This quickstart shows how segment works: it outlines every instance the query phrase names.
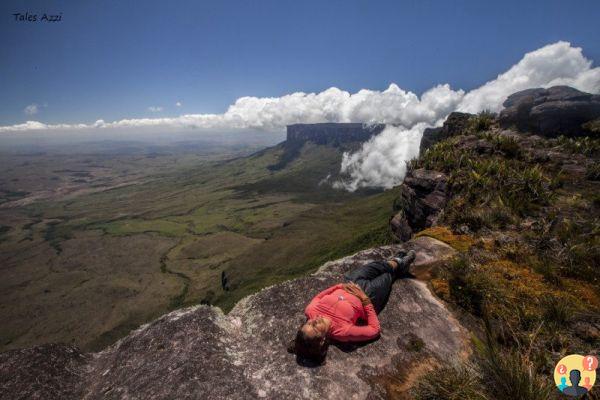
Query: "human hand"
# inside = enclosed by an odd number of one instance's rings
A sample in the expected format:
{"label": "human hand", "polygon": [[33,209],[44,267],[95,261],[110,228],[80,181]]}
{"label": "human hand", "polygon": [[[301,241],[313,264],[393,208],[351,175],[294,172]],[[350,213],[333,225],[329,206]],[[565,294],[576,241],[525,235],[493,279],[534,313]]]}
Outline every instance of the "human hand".
{"label": "human hand", "polygon": [[349,283],[343,284],[343,289],[348,293],[353,295],[359,299],[363,305],[366,305],[370,303],[370,299],[369,298],[360,287],[355,283],[351,282]]}

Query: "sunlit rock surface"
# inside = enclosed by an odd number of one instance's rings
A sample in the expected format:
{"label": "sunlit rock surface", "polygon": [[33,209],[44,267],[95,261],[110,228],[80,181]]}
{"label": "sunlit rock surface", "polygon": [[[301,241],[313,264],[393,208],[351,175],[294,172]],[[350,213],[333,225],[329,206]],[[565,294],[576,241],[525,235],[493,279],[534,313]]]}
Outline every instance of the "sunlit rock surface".
{"label": "sunlit rock surface", "polygon": [[[172,312],[142,327],[103,351],[86,355],[69,346],[51,345],[7,352],[0,355],[0,389],[2,398],[167,399],[251,399],[255,398],[302,399],[326,398],[367,399],[388,398],[392,392],[402,392],[437,360],[445,363],[468,354],[468,341],[464,330],[440,301],[431,294],[425,283],[412,279],[401,279],[396,282],[389,303],[380,315],[382,334],[379,339],[369,344],[344,348],[330,347],[326,364],[318,367],[299,365],[294,355],[286,351],[287,345],[304,319],[303,309],[313,296],[323,289],[340,281],[343,273],[370,261],[390,257],[400,246],[389,246],[364,251],[324,265],[313,275],[269,287],[240,301],[229,314],[225,315],[217,308],[203,305]],[[450,247],[432,238],[421,237],[403,245],[418,251],[414,270],[423,271],[455,253]]]}

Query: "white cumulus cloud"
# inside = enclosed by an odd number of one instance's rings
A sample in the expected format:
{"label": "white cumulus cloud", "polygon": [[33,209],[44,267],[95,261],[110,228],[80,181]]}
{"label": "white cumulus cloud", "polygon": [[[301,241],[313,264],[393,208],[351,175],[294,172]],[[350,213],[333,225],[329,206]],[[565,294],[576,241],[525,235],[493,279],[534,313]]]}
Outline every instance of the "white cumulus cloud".
{"label": "white cumulus cloud", "polygon": [[505,100],[512,93],[529,88],[568,85],[583,91],[593,93],[600,93],[600,67],[592,68],[592,62],[584,57],[581,48],[572,47],[569,43],[561,41],[528,53],[515,65],[489,82],[467,93],[460,91],[448,93],[430,90],[422,95],[420,105],[430,113],[430,117],[413,124],[400,123],[405,129],[387,129],[376,137],[365,143],[357,153],[344,155],[341,172],[349,175],[349,179],[337,182],[337,186],[353,191],[361,187],[375,186],[389,188],[401,183],[406,173],[406,163],[417,156],[422,134],[425,128],[439,125],[454,110],[473,113],[485,110],[500,111]]}
{"label": "white cumulus cloud", "polygon": [[176,107],[181,107],[182,105],[183,104],[179,101],[178,100],[175,104]]}
{"label": "white cumulus cloud", "polygon": [[[440,125],[451,111],[477,112],[486,109],[498,112],[507,96],[519,90],[536,87],[548,87],[556,85],[569,85],[586,92],[600,93],[600,67],[592,68],[592,61],[585,58],[581,48],[573,47],[570,43],[561,41],[541,48],[526,54],[519,62],[500,75],[479,87],[468,92],[458,89],[453,89],[447,84],[436,85],[419,96],[392,83],[383,91],[365,89],[352,93],[333,87],[318,93],[297,92],[279,97],[240,97],[222,114],[186,114],[175,117],[130,119],[107,122],[101,120],[88,124],[46,124],[32,120],[21,124],[0,127],[0,132],[46,130],[119,129],[125,130],[143,127],[156,127],[214,129],[256,129],[280,131],[287,125],[295,123],[345,122],[383,123],[393,125],[365,144],[357,153],[345,155],[341,169],[350,179],[338,184],[352,190],[365,186],[391,187],[400,183],[405,175],[405,162],[416,155],[424,127]],[[147,108],[153,112],[160,112],[164,108],[156,106]]]}
{"label": "white cumulus cloud", "polygon": [[344,153],[340,172],[349,176],[346,180],[334,182],[333,187],[342,188],[353,191],[361,187],[372,186],[391,187],[398,184],[399,176],[404,177],[407,167],[406,161],[417,157],[419,153],[419,146],[425,124],[420,123],[410,128],[405,128],[388,124],[381,133],[364,143],[361,150],[353,154]]}

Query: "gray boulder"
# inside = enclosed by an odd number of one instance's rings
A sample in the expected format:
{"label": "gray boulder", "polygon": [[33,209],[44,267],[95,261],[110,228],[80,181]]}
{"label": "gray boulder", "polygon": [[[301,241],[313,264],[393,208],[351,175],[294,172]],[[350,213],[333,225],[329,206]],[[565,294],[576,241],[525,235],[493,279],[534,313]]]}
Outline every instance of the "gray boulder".
{"label": "gray boulder", "polygon": [[524,90],[510,95],[502,105],[506,108],[499,114],[499,122],[502,127],[508,127],[515,126],[519,131],[536,133],[548,137],[555,137],[560,135],[575,136],[589,133],[581,126],[585,123],[600,118],[600,95],[592,95],[567,86],[557,86],[546,89],[540,88]]}
{"label": "gray boulder", "polygon": [[[83,355],[70,346],[47,345],[25,350],[10,351],[0,355],[0,388],[1,398],[122,399],[251,399],[259,398],[296,399],[331,398],[360,399],[386,398],[407,391],[412,383],[435,362],[449,362],[469,355],[468,336],[463,328],[439,300],[432,295],[423,282],[411,279],[403,279],[396,282],[388,304],[380,315],[382,333],[380,339],[365,345],[340,348],[331,345],[326,364],[318,367],[307,367],[298,364],[294,355],[287,353],[286,346],[303,320],[303,309],[313,296],[323,289],[341,280],[343,273],[364,263],[389,257],[398,250],[399,246],[387,246],[364,251],[324,265],[315,274],[269,287],[240,301],[228,315],[224,315],[218,308],[202,305],[172,312],[138,329],[105,350],[95,354]],[[422,237],[404,245],[417,251],[416,267],[421,273],[455,253],[448,245],[431,238]]]}

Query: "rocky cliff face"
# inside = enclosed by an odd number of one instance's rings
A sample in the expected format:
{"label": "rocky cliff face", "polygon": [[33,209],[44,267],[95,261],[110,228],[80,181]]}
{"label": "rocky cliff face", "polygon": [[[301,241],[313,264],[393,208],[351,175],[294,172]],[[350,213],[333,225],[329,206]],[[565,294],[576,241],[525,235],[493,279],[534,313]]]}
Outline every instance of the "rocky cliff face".
{"label": "rocky cliff face", "polygon": [[413,233],[435,225],[449,197],[448,188],[448,177],[444,173],[422,169],[409,171],[401,187],[400,196],[394,201],[394,210],[396,213],[390,221],[390,226],[392,231],[397,238],[402,241],[407,241],[412,237]]}
{"label": "rocky cliff face", "polygon": [[[403,279],[396,282],[389,303],[380,315],[382,334],[378,340],[366,345],[340,348],[331,346],[326,365],[318,367],[300,366],[294,356],[286,351],[286,346],[303,320],[303,308],[319,291],[341,280],[343,273],[364,263],[389,257],[399,249],[397,245],[368,250],[325,264],[316,274],[273,286],[244,299],[226,316],[217,308],[201,305],[173,312],[140,328],[104,351],[93,354],[82,354],[73,346],[51,345],[0,353],[0,393],[2,398],[121,399],[245,399],[266,398],[307,399],[322,398],[377,399],[407,390],[415,378],[426,372],[435,360],[446,362],[466,356],[469,348],[465,331],[440,301],[431,294],[424,283],[413,279]],[[454,255],[455,251],[447,245],[432,238],[421,237],[403,245],[417,251],[416,270],[423,271]]]}
{"label": "rocky cliff face", "polygon": [[320,123],[316,124],[296,124],[287,126],[287,142],[304,142],[311,141],[317,144],[325,144],[338,145],[349,142],[363,142],[367,140],[372,136],[378,134],[384,129],[385,125],[381,124],[367,125],[360,123]]}
{"label": "rocky cliff face", "polygon": [[347,150],[353,148],[358,144],[367,141],[373,136],[379,134],[385,128],[385,124],[380,124],[368,125],[360,123],[319,123],[315,124],[295,124],[287,126],[287,134],[286,141],[280,144],[283,150],[278,162],[268,167],[270,170],[275,171],[283,169],[291,162],[299,156],[302,148],[308,141],[318,145],[327,145],[337,147],[341,150]]}
{"label": "rocky cliff face", "polygon": [[425,129],[423,135],[420,145],[420,154],[437,142],[446,138],[460,134],[468,128],[469,121],[473,114],[458,112],[451,112],[448,116],[441,127]]}

